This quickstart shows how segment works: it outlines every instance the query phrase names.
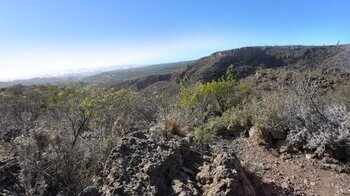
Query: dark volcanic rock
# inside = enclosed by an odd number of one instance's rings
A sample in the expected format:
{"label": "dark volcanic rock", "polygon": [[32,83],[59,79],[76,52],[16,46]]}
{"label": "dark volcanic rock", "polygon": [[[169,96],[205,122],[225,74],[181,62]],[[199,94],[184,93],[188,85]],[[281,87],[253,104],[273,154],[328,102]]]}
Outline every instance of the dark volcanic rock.
{"label": "dark volcanic rock", "polygon": [[223,151],[215,153],[212,158],[211,162],[202,166],[197,176],[198,181],[203,184],[204,190],[204,195],[234,195],[241,196],[252,195],[256,195],[255,189],[245,173],[243,168],[240,163],[234,155],[234,154],[228,152]]}
{"label": "dark volcanic rock", "polygon": [[101,195],[204,195],[256,195],[256,191],[246,176],[239,162],[232,153],[220,152],[215,153],[211,161],[205,162],[198,153],[190,149],[189,145],[183,138],[175,137],[165,141],[155,140],[139,132],[136,134],[130,135],[121,140],[111,153],[105,165],[102,176],[97,180],[96,185]]}
{"label": "dark volcanic rock", "polygon": [[115,148],[111,153],[107,162],[106,162],[100,186],[100,191],[105,195],[143,195],[147,193],[151,195],[167,195],[172,192],[171,185],[174,178],[179,175],[182,164],[183,157],[188,155],[189,151],[189,147],[186,142],[182,141],[172,140],[162,143],[148,139],[138,133],[123,139]]}

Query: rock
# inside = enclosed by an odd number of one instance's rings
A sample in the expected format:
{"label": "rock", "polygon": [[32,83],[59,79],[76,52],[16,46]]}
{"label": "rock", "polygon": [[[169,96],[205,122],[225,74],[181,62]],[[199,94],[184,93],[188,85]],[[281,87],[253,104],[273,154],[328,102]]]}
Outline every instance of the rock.
{"label": "rock", "polygon": [[175,194],[178,195],[186,195],[187,191],[186,190],[185,191],[186,187],[182,182],[178,180],[174,180],[172,188],[173,188]]}
{"label": "rock", "polygon": [[311,159],[312,157],[312,155],[310,154],[306,154],[305,157],[307,159]]}
{"label": "rock", "polygon": [[278,157],[280,156],[280,153],[275,149],[270,149],[270,152],[273,156]]}
{"label": "rock", "polygon": [[287,134],[283,131],[270,131],[270,133],[272,137],[273,140],[285,140],[287,138]]}
{"label": "rock", "polygon": [[282,154],[288,152],[288,146],[281,146],[279,150],[280,153]]}
{"label": "rock", "polygon": [[324,158],[323,156],[322,162],[324,163],[331,164],[335,164],[339,162],[333,158],[331,158],[327,156],[325,156]]}
{"label": "rock", "polygon": [[195,142],[195,137],[192,133],[188,133],[188,135],[187,133],[184,139],[190,146],[193,146]]}
{"label": "rock", "polygon": [[257,131],[255,126],[254,126],[250,128],[248,132],[249,132],[249,136],[250,138],[254,138],[255,136]]}
{"label": "rock", "polygon": [[348,157],[349,156],[347,152],[346,146],[342,145],[338,145],[340,146],[336,146],[333,150],[334,155],[337,160],[346,160]]}
{"label": "rock", "polygon": [[[170,194],[174,192],[172,186],[167,186],[170,184],[174,184],[172,180],[179,178],[183,166],[184,157],[188,155],[190,148],[186,141],[179,139],[172,138],[168,141],[153,141],[146,138],[148,137],[134,137],[132,134],[120,140],[122,141],[114,148],[105,164],[102,176],[102,181],[98,188],[104,195],[126,194],[127,195],[143,195],[166,194]],[[190,172],[189,168],[184,170]],[[175,187],[179,187],[181,185],[175,185]]]}
{"label": "rock", "polygon": [[194,171],[192,171],[192,170],[185,167],[180,168],[186,173],[190,175],[195,175]]}
{"label": "rock", "polygon": [[328,170],[326,169],[331,169],[332,167],[332,165],[330,164],[322,164],[321,167],[321,169]]}
{"label": "rock", "polygon": [[251,138],[253,140],[257,140],[258,136],[257,132],[258,132],[257,128],[254,126],[250,128],[248,132],[249,132],[249,138]]}
{"label": "rock", "polygon": [[[120,140],[109,156],[101,175],[95,183],[96,187],[88,187],[79,195],[84,196],[92,195],[98,192],[105,196],[114,195],[180,195],[184,196],[191,195],[256,195],[256,191],[233,152],[219,151],[212,156],[208,157],[209,161],[203,161],[200,154],[191,150],[189,145],[185,138],[173,137],[166,141],[148,139],[140,134],[129,134]],[[199,167],[196,165],[203,164]]]}
{"label": "rock", "polygon": [[202,184],[203,184],[203,185],[212,183],[211,170],[211,166],[208,164],[203,165],[200,169],[201,171],[197,174],[196,179],[197,180]]}
{"label": "rock", "polygon": [[204,195],[257,195],[251,183],[246,176],[238,160],[233,156],[226,152],[220,152],[213,156],[211,165],[204,165],[203,167],[199,168],[200,170],[196,177],[200,183],[202,183],[204,190]]}
{"label": "rock", "polygon": [[244,133],[245,129],[245,128],[237,124],[231,124],[233,125],[229,125],[227,128],[227,133],[233,136],[238,137],[242,135]]}
{"label": "rock", "polygon": [[284,145],[279,148],[279,153],[283,154],[284,153],[290,153],[295,152],[295,151],[291,145]]}
{"label": "rock", "polygon": [[289,154],[281,154],[280,157],[281,158],[285,160],[291,159],[293,157]]}
{"label": "rock", "polygon": [[282,182],[281,186],[286,189],[287,189],[291,188],[289,187],[289,183],[287,182]]}
{"label": "rock", "polygon": [[325,145],[320,145],[316,150],[314,153],[318,158],[321,158],[325,156],[325,154],[329,155],[333,153],[325,148],[327,147],[323,146]]}

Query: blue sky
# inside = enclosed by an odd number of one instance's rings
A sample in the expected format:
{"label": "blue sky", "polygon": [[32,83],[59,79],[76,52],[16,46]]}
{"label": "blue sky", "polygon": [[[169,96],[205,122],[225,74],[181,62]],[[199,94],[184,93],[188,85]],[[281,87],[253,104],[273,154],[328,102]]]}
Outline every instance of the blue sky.
{"label": "blue sky", "polygon": [[26,78],[62,70],[115,65],[127,65],[160,63],[194,59],[211,54],[212,52],[245,46],[266,45],[282,45],[293,44],[316,45],[343,43],[350,43],[350,1],[342,0],[325,1],[319,0],[292,0],[288,1],[274,0],[258,1],[244,0],[178,0],[174,1],[160,0],[42,0],[0,0],[0,80],[7,80],[19,78]]}

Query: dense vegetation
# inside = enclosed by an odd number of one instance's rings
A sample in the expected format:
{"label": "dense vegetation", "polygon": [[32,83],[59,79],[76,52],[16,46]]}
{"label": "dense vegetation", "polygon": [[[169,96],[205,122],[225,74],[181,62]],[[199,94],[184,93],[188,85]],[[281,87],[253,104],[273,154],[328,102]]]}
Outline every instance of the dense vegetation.
{"label": "dense vegetation", "polygon": [[0,124],[4,140],[2,144],[9,150],[19,154],[26,166],[23,175],[27,191],[31,190],[34,195],[49,181],[49,187],[54,187],[58,190],[50,190],[54,192],[64,191],[69,194],[76,194],[92,182],[92,177],[101,170],[102,164],[119,137],[133,130],[143,128],[148,125],[154,120],[155,108],[147,98],[136,92],[125,90],[116,91],[112,89],[93,89],[89,86],[84,88],[78,84],[69,84],[63,87],[52,86],[48,85],[27,87],[19,86],[3,89],[0,95],[0,102],[2,120]]}

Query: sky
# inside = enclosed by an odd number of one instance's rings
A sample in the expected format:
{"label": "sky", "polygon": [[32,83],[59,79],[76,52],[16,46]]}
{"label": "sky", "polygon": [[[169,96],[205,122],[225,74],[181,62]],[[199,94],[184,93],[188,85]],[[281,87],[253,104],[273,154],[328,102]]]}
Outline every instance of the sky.
{"label": "sky", "polygon": [[339,41],[342,44],[350,43],[350,1],[344,0],[263,0],[178,0],[174,1],[158,0],[0,0],[0,81],[7,81],[15,79],[22,79],[66,70],[123,65],[143,65],[196,59],[210,54],[216,51],[249,46],[272,45],[288,45],[293,44],[312,45],[335,44]]}

